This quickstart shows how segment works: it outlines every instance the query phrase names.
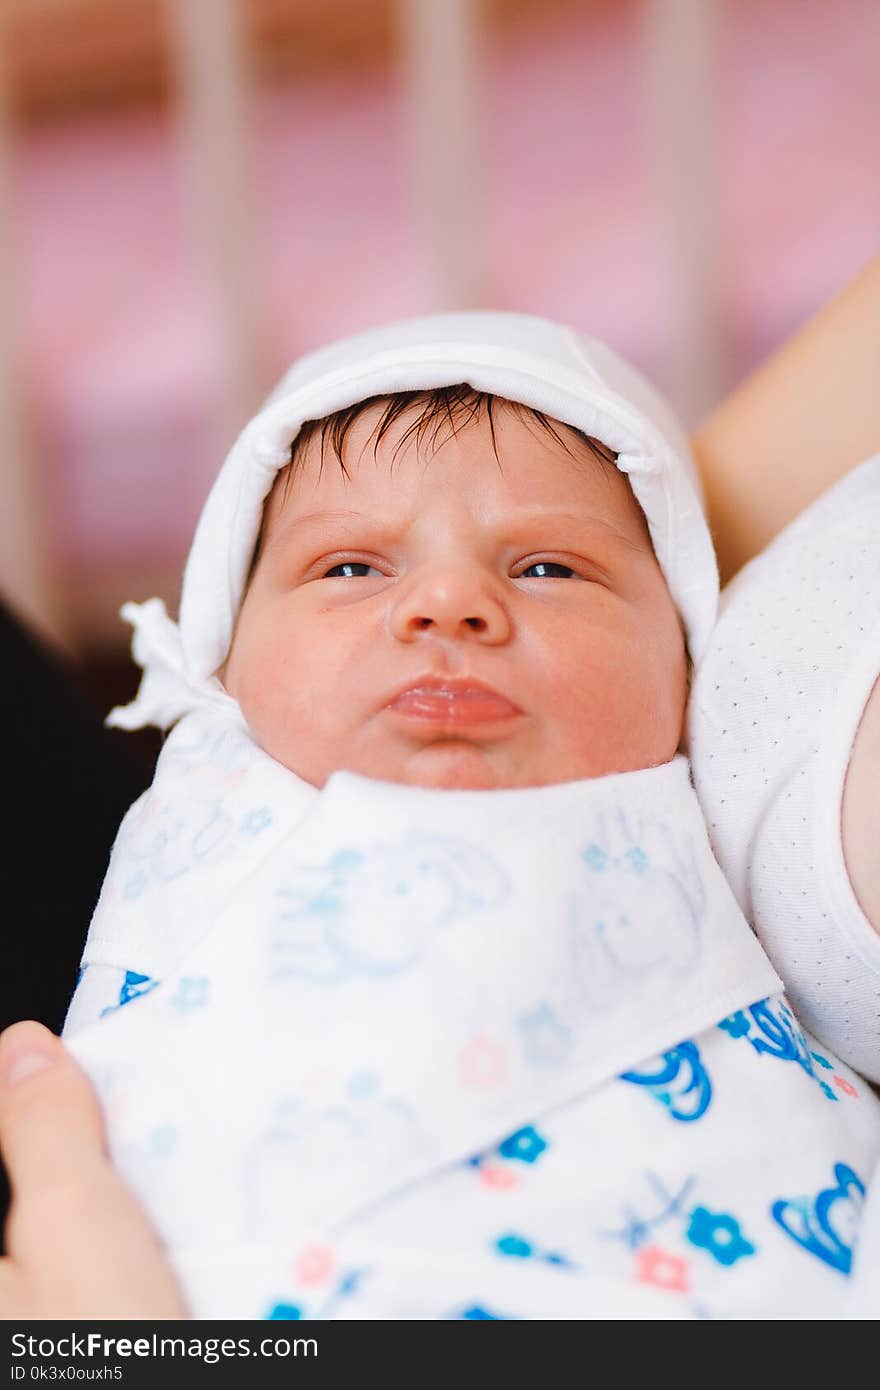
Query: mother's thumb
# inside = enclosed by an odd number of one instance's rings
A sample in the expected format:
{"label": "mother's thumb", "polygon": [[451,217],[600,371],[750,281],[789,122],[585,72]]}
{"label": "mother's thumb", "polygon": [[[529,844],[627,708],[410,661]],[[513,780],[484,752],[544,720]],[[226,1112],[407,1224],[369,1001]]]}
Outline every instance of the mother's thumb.
{"label": "mother's thumb", "polygon": [[56,1037],[40,1024],[31,1021],[14,1024],[0,1035],[0,1149],[9,1177],[14,1204],[26,1198],[30,1192],[44,1192],[62,1187],[73,1172],[82,1177],[82,1167],[103,1166],[106,1156],[103,1122],[98,1101],[84,1073]]}
{"label": "mother's thumb", "polygon": [[52,1310],[31,1316],[76,1317],[186,1317],[186,1313],[172,1270],[143,1211],[109,1162],[101,1109],[87,1076],[57,1038],[39,1024],[27,1022],[14,1025],[0,1036],[0,1146],[10,1179],[12,1203],[7,1231],[12,1277],[26,1278],[31,1306]]}

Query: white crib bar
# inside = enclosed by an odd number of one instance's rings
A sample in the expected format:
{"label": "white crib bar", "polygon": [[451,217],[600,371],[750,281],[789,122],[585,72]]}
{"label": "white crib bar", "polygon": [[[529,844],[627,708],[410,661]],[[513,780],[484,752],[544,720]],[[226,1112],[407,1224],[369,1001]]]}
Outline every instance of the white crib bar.
{"label": "white crib bar", "polygon": [[401,71],[405,98],[405,119],[410,137],[411,178],[420,240],[427,258],[432,295],[425,309],[433,311],[468,309],[481,304],[481,221],[478,203],[479,177],[479,127],[476,97],[480,47],[480,36],[476,0],[397,0]]}
{"label": "white crib bar", "polygon": [[43,635],[65,646],[70,646],[69,624],[53,574],[47,505],[49,482],[38,474],[34,455],[29,446],[18,349],[21,339],[16,268],[17,225],[14,210],[14,143],[0,30],[0,596]]}
{"label": "white crib bar", "polygon": [[[255,409],[264,390],[256,298],[254,291],[256,259],[251,231],[251,186],[248,152],[248,67],[242,42],[240,0],[164,0],[178,84],[179,116],[189,172],[197,274],[203,277],[212,300],[213,321],[219,339],[217,346],[221,392],[217,422],[218,441],[226,448]],[[218,466],[216,458],[210,463],[211,477]]]}
{"label": "white crib bar", "polygon": [[725,358],[718,255],[718,149],[716,111],[713,90],[720,0],[646,0],[644,13],[650,102],[650,140],[665,231],[664,260],[672,284],[675,321],[670,327],[670,362],[662,380],[687,424],[692,425],[720,398],[729,381]]}

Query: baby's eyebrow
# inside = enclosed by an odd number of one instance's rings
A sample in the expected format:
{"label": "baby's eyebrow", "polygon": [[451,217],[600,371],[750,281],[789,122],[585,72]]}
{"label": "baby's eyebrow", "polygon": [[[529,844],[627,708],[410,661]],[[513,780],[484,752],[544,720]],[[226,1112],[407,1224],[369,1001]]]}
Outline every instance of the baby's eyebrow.
{"label": "baby's eyebrow", "polygon": [[537,523],[574,525],[583,528],[600,528],[623,544],[640,553],[648,552],[651,548],[650,541],[641,542],[628,535],[612,522],[600,517],[585,514],[536,509],[532,508],[515,514],[511,521],[511,525],[522,526]]}
{"label": "baby's eyebrow", "polygon": [[376,518],[355,510],[347,509],[335,509],[333,510],[316,510],[299,516],[291,515],[283,520],[279,518],[267,541],[266,549],[283,540],[288,541],[300,532],[313,529],[319,524],[359,524],[375,522]]}
{"label": "baby's eyebrow", "polygon": [[291,528],[304,528],[317,522],[332,522],[352,520],[360,522],[374,520],[369,515],[352,509],[320,509],[291,519]]}

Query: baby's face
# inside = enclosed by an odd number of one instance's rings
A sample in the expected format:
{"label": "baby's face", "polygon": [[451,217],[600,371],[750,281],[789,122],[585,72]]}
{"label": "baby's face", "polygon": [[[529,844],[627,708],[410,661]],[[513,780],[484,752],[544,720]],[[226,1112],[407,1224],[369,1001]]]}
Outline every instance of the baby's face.
{"label": "baby's face", "polygon": [[497,460],[486,414],[434,449],[410,441],[391,459],[417,408],[401,416],[374,452],[371,433],[384,407],[377,402],[357,420],[344,450],[348,479],[331,454],[320,467],[320,433],[310,441],[285,490],[277,485],[265,510],[264,544],[242,606],[222,678],[262,749],[318,788],[339,768],[381,780],[443,788],[511,788],[554,783],[659,765],[676,754],[687,690],[685,645],[678,617],[653,552],[645,521],[623,474],[597,460],[581,437],[559,425],[571,453],[536,423],[499,402],[495,414]]}

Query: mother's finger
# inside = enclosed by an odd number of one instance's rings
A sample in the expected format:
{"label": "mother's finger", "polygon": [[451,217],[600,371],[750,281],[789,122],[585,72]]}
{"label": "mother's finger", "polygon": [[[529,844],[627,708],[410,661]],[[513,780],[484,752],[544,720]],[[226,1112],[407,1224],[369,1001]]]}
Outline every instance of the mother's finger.
{"label": "mother's finger", "polygon": [[81,1177],[83,1164],[99,1167],[107,1163],[103,1123],[98,1101],[85,1075],[57,1038],[39,1023],[25,1022],[13,1025],[0,1035],[0,1146],[15,1200],[63,1185],[72,1170]]}
{"label": "mother's finger", "polygon": [[101,1108],[85,1074],[59,1041],[38,1023],[15,1024],[0,1036],[0,1144],[9,1174],[12,1197],[7,1243],[12,1261],[3,1272],[9,1298],[17,1294],[36,1317],[186,1317],[176,1281],[155,1234],[140,1207],[108,1160]]}

